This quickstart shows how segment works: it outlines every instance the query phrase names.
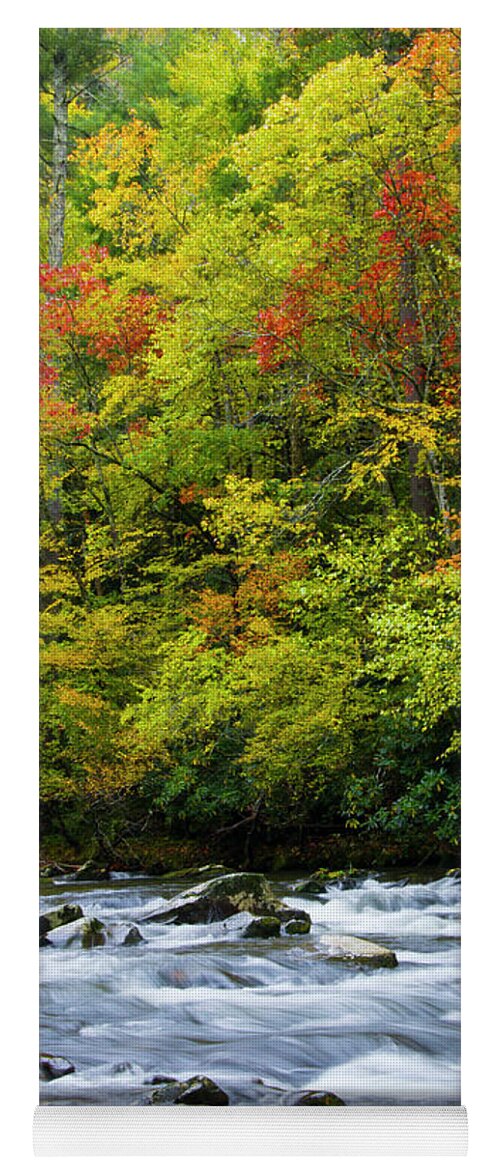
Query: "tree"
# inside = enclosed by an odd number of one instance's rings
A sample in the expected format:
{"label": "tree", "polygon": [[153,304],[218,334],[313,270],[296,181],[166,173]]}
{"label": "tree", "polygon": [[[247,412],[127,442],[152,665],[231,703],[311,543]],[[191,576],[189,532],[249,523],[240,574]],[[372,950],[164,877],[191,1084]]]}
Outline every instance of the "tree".
{"label": "tree", "polygon": [[81,94],[92,90],[93,84],[113,55],[115,50],[104,29],[47,29],[40,29],[40,83],[42,94],[47,95],[52,99],[53,127],[52,138],[51,189],[48,236],[48,263],[53,267],[61,267],[63,263],[67,173],[69,146],[68,111],[70,103]]}
{"label": "tree", "polygon": [[[66,203],[71,230],[65,261],[41,265],[41,341],[43,733],[44,791],[51,806],[89,832],[98,808],[98,846],[124,835],[132,809],[142,825],[153,818],[172,835],[212,838],[231,849],[232,826],[255,827],[253,840],[315,833],[357,836],[366,851],[384,849],[387,859],[455,849],[457,778],[457,613],[459,470],[458,40],[454,30],[199,30],[101,30],[103,55],[117,41],[116,55],[73,60],[65,41],[73,129]],[[53,76],[55,47],[75,30],[48,30],[43,68]],[[140,71],[146,60],[153,65],[151,88],[142,93]]]}

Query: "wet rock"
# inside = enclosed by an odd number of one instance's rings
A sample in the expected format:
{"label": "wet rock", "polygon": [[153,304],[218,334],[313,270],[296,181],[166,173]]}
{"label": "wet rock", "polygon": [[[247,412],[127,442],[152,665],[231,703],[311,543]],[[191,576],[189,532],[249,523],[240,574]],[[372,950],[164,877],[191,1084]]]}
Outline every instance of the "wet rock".
{"label": "wet rock", "polygon": [[144,1085],[157,1085],[172,1084],[178,1087],[180,1083],[175,1079],[171,1077],[162,1074],[158,1074],[153,1076],[150,1078],[145,1080]]}
{"label": "wet rock", "polygon": [[106,939],[104,928],[104,924],[96,918],[90,918],[83,921],[81,937],[81,942],[82,948],[90,948],[98,946],[104,946]]}
{"label": "wet rock", "polygon": [[322,894],[326,893],[326,884],[311,877],[311,878],[298,883],[295,887],[294,893],[299,895],[306,894]]}
{"label": "wet rock", "polygon": [[374,967],[396,967],[398,962],[395,954],[387,948],[369,941],[352,936],[344,935],[324,934],[319,941],[320,947],[325,951],[330,959],[344,962],[353,961]]}
{"label": "wet rock", "polygon": [[83,910],[79,905],[66,904],[53,910],[47,912],[39,917],[39,933],[40,937],[44,936],[53,929],[83,918]]}
{"label": "wet rock", "polygon": [[356,876],[359,872],[353,869],[347,872],[343,870],[329,870],[322,868],[315,872],[307,879],[298,883],[295,887],[295,894],[322,894],[327,893],[328,887],[333,885],[341,889],[353,889],[356,885]]}
{"label": "wet rock", "polygon": [[197,1105],[210,1106],[229,1106],[229,1100],[228,1095],[209,1078],[205,1077],[194,1077],[189,1080],[179,1094],[175,1099],[176,1104],[193,1106]]}
{"label": "wet rock", "polygon": [[304,935],[309,933],[311,929],[311,921],[308,916],[307,919],[294,917],[285,923],[285,932],[289,935]]}
{"label": "wet rock", "polygon": [[161,876],[169,881],[187,878],[198,878],[202,881],[207,881],[215,877],[231,873],[230,869],[220,864],[210,864],[198,867],[194,866],[167,872]]}
{"label": "wet rock", "polygon": [[158,1075],[158,1078],[152,1079],[149,1084],[162,1080],[157,1089],[153,1090],[148,1100],[150,1105],[180,1105],[225,1106],[229,1105],[229,1099],[226,1093],[222,1090],[209,1077],[196,1076],[185,1082],[181,1082]]}
{"label": "wet rock", "polygon": [[217,922],[225,920],[238,911],[228,899],[222,899],[207,897],[198,897],[191,902],[179,904],[175,900],[164,910],[149,915],[141,922],[188,924],[195,924]]}
{"label": "wet rock", "polygon": [[54,1080],[75,1072],[75,1067],[70,1061],[63,1057],[42,1053],[39,1060],[39,1075],[42,1081],[48,1081]]}
{"label": "wet rock", "polygon": [[243,933],[243,938],[256,938],[265,939],[275,937],[280,935],[281,925],[279,918],[272,916],[266,916],[252,920],[246,927]]}
{"label": "wet rock", "polygon": [[67,873],[67,869],[65,867],[55,863],[53,863],[45,866],[40,869],[40,878],[50,878],[59,876],[63,876]]}
{"label": "wet rock", "polygon": [[153,922],[169,922],[181,924],[207,923],[224,920],[243,911],[258,916],[272,915],[283,907],[281,901],[276,898],[266,878],[262,874],[235,873],[216,878],[180,893],[167,901],[165,909],[148,916],[142,921]]}
{"label": "wet rock", "polygon": [[122,946],[134,946],[142,942],[144,942],[144,938],[137,927],[138,926],[133,925],[128,931],[125,937],[122,942]]}
{"label": "wet rock", "polygon": [[300,1106],[343,1106],[346,1104],[333,1093],[321,1091],[306,1091],[299,1096],[293,1103],[293,1105]]}
{"label": "wet rock", "polygon": [[71,878],[78,881],[87,880],[92,881],[109,880],[110,872],[108,868],[98,864],[92,860],[88,860],[79,867],[71,876]]}
{"label": "wet rock", "polygon": [[152,1091],[148,1099],[148,1104],[154,1106],[173,1105],[177,1096],[185,1087],[175,1079],[167,1078],[157,1078],[145,1084],[155,1084],[159,1087]]}
{"label": "wet rock", "polygon": [[281,923],[286,924],[292,920],[296,921],[300,920],[307,924],[311,925],[311,920],[310,915],[306,911],[299,909],[286,907],[276,912],[277,917],[279,918]]}
{"label": "wet rock", "polygon": [[50,931],[46,937],[47,943],[60,947],[65,947],[79,941],[83,948],[88,948],[105,945],[106,935],[103,923],[99,919],[83,917],[72,923],[65,924]]}

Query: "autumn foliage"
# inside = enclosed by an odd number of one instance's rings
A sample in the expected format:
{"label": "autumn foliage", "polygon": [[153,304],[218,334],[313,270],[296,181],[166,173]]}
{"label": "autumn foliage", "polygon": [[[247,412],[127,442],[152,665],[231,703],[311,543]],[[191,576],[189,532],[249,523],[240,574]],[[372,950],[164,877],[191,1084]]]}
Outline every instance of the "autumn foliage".
{"label": "autumn foliage", "polygon": [[459,37],[455,29],[296,30],[192,30],[114,30],[127,38],[127,56],[116,60],[107,86],[80,95],[71,108],[62,266],[47,264],[54,207],[50,176],[42,190],[40,293],[42,795],[50,814],[75,839],[93,834],[102,815],[110,843],[150,831],[219,842],[257,806],[262,843],[334,832],[405,858],[435,857],[456,850],[458,813],[458,600],[460,477]]}

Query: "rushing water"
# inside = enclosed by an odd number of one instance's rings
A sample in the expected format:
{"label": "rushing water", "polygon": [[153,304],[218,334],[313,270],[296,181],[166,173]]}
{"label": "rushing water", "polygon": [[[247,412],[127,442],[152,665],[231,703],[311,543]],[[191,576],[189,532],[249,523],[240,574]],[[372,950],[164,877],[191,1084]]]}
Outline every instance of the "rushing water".
{"label": "rushing water", "polygon": [[[455,1104],[459,1102],[459,881],[451,876],[428,882],[364,878],[350,891],[330,887],[326,895],[295,897],[292,881],[272,884],[288,905],[308,910],[313,922],[310,935],[267,940],[243,939],[240,931],[250,917],[244,914],[210,925],[173,925],[141,922],[162,905],[162,898],[181,890],[179,884],[123,875],[104,885],[45,882],[41,910],[77,901],[87,915],[99,917],[116,940],[86,951],[76,942],[68,947],[41,949],[41,1050],[71,1060],[76,1072],[41,1085],[41,1101],[48,1104],[140,1104],[147,1100],[148,1080],[160,1073],[183,1080],[197,1074],[209,1076],[228,1093],[231,1105],[285,1105],[300,1089],[328,1089],[350,1104]],[[355,963],[338,963],[322,955],[319,939],[326,932],[358,935],[394,949],[399,963],[395,969],[367,969]],[[137,921],[145,942],[133,947],[120,946],[126,927]]]}

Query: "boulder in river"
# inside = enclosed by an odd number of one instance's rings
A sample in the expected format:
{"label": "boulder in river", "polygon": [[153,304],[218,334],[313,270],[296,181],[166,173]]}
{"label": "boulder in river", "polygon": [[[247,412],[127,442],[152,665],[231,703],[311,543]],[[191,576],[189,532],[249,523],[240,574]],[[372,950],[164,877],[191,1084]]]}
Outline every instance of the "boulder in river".
{"label": "boulder in river", "polygon": [[138,926],[132,925],[127,932],[122,942],[122,946],[134,946],[144,941],[144,938],[137,927]]}
{"label": "boulder in river", "polygon": [[92,881],[109,880],[110,876],[110,872],[109,867],[101,865],[92,860],[88,860],[80,866],[72,874],[67,876],[67,880],[86,881]]}
{"label": "boulder in river", "polygon": [[83,918],[83,911],[80,905],[72,904],[65,904],[53,910],[49,910],[44,914],[39,917],[39,933],[40,937],[44,936],[53,929],[73,922]]}
{"label": "boulder in river", "polygon": [[304,1091],[292,1104],[296,1106],[344,1106],[345,1104],[341,1099],[331,1092],[318,1091]]}
{"label": "boulder in river", "polygon": [[289,919],[285,924],[285,933],[289,935],[304,935],[309,933],[311,929],[311,921],[309,916],[305,917],[295,917]]}
{"label": "boulder in river", "polygon": [[190,1079],[175,1099],[176,1104],[188,1105],[193,1106],[197,1105],[210,1106],[229,1106],[229,1100],[228,1095],[208,1077],[202,1077],[198,1076]]}
{"label": "boulder in river", "polygon": [[252,920],[246,927],[243,933],[243,938],[256,938],[265,939],[280,936],[281,926],[280,919],[275,916],[264,916]]}
{"label": "boulder in river", "polygon": [[303,935],[309,933],[311,928],[311,920],[309,914],[305,911],[289,908],[284,908],[276,911],[271,915],[262,916],[253,920],[246,926],[243,932],[243,938],[268,938],[280,936],[282,924],[287,935]]}
{"label": "boulder in river", "polygon": [[327,892],[329,886],[335,886],[341,889],[353,889],[356,885],[356,875],[359,873],[355,870],[346,871],[342,870],[329,870],[322,868],[315,872],[307,879],[300,881],[295,887],[294,893],[299,894],[323,894]]}
{"label": "boulder in river", "polygon": [[322,950],[327,953],[328,958],[343,962],[353,961],[374,967],[396,967],[398,962],[395,953],[385,947],[367,940],[348,935],[326,934],[320,937],[319,943]]}
{"label": "boulder in river", "polygon": [[56,863],[51,863],[40,868],[40,878],[49,878],[63,876],[67,873],[67,869],[63,866]]}
{"label": "boulder in river", "polygon": [[169,881],[175,881],[186,878],[199,878],[200,881],[208,881],[213,878],[232,873],[230,869],[221,864],[207,864],[202,866],[193,866],[175,870],[164,873],[161,877]]}
{"label": "boulder in river", "polygon": [[224,920],[243,911],[256,916],[272,915],[284,906],[275,896],[269,883],[263,874],[233,873],[216,878],[180,893],[166,901],[166,908],[147,916],[143,921],[197,924]]}
{"label": "boulder in river", "polygon": [[83,948],[90,948],[104,945],[106,941],[106,936],[104,924],[96,918],[83,917],[72,923],[62,925],[51,930],[46,937],[47,941],[54,946],[63,947],[69,946],[78,940]]}
{"label": "boulder in river", "polygon": [[162,1084],[152,1091],[149,1100],[149,1105],[179,1105],[225,1106],[229,1105],[229,1099],[226,1093],[209,1078],[197,1075],[185,1082],[180,1082],[174,1079],[167,1078],[162,1076]]}
{"label": "boulder in river", "polygon": [[55,1056],[41,1052],[39,1062],[39,1075],[42,1081],[51,1081],[75,1072],[75,1066],[68,1060],[61,1056]]}
{"label": "boulder in river", "polygon": [[104,946],[106,939],[104,928],[104,924],[96,918],[84,919],[82,926],[81,939],[81,944],[83,948],[91,948],[97,946]]}

